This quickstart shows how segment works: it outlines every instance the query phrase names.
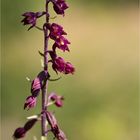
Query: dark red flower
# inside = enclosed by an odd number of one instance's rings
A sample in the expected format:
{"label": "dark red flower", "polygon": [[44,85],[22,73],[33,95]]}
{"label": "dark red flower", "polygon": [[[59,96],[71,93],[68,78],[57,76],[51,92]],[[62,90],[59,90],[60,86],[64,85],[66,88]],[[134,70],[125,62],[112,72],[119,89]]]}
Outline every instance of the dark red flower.
{"label": "dark red flower", "polygon": [[67,140],[65,133],[60,129],[59,128],[59,132],[56,136],[57,139],[60,140]]}
{"label": "dark red flower", "polygon": [[56,72],[57,74],[57,71],[62,72],[64,71],[65,67],[65,63],[64,59],[60,57],[57,57],[53,60],[52,64],[53,62],[52,67]]}
{"label": "dark red flower", "polygon": [[42,83],[38,77],[36,77],[32,82],[31,88],[31,92],[33,96],[38,96],[39,93],[42,86]]}
{"label": "dark red flower", "polygon": [[44,79],[45,80],[47,77],[48,75],[49,74],[44,71],[41,71],[37,76],[32,82],[31,86],[31,90],[32,96],[37,97],[43,85],[42,83]]}
{"label": "dark red flower", "polygon": [[20,127],[16,129],[13,135],[13,136],[15,139],[19,139],[24,137],[27,131],[31,129],[37,121],[37,119],[34,119],[27,121],[25,125],[23,126],[25,127]]}
{"label": "dark red flower", "polygon": [[56,39],[54,45],[53,44],[54,51],[56,47],[64,51],[67,51],[65,50],[69,51],[68,44],[70,44],[70,43],[65,37],[61,36],[60,37]]}
{"label": "dark red flower", "polygon": [[55,23],[51,23],[53,24],[48,24],[46,25],[47,27],[50,31],[49,37],[54,40],[55,40],[61,36],[61,35],[65,35],[68,34],[64,31],[62,26]]}
{"label": "dark red flower", "polygon": [[68,8],[67,2],[66,4],[65,0],[50,0],[52,1],[54,10],[57,14],[64,15],[64,11]]}
{"label": "dark red flower", "polygon": [[71,63],[69,62],[65,62],[63,58],[59,57],[57,57],[53,60],[52,61],[52,67],[57,74],[57,71],[61,72],[65,74],[73,74],[75,70],[75,69]]}
{"label": "dark red flower", "polygon": [[21,16],[24,16],[24,19],[20,22],[23,22],[24,25],[31,25],[28,30],[29,30],[36,25],[36,22],[37,18],[38,18],[44,15],[46,13],[44,12],[35,12],[37,13],[31,12],[26,12]]}

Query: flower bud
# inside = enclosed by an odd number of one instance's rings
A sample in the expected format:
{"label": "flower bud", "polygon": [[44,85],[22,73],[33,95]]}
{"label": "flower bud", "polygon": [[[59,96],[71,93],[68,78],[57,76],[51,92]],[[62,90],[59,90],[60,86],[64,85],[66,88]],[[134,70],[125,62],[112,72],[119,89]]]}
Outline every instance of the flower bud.
{"label": "flower bud", "polygon": [[56,72],[57,74],[57,71],[62,72],[64,71],[65,67],[65,63],[64,59],[60,57],[56,57],[54,61],[53,62],[52,67]]}
{"label": "flower bud", "polygon": [[37,97],[42,87],[42,84],[43,80],[47,78],[48,77],[48,73],[44,72],[46,71],[41,71],[37,76],[32,82],[31,86],[31,90],[32,96]]}
{"label": "flower bud", "polygon": [[57,121],[55,117],[52,113],[47,111],[46,113],[46,117],[50,126],[51,126],[51,130],[54,135],[57,139],[58,140],[67,140],[67,139],[64,133],[58,126]]}
{"label": "flower bud", "polygon": [[55,40],[61,36],[62,35],[66,35],[67,34],[63,29],[63,27],[55,23],[52,23],[48,29],[50,30],[50,32],[49,37],[54,40]]}
{"label": "flower bud", "polygon": [[55,102],[53,103],[58,107],[62,107],[63,106],[63,102],[64,98],[63,96],[59,96],[54,93],[52,93],[49,95],[49,99]]}
{"label": "flower bud", "polygon": [[36,22],[37,18],[38,18],[45,14],[45,12],[35,12],[37,13],[31,12],[26,12],[21,16],[24,16],[24,19],[20,22],[23,22],[24,25],[31,25],[28,30],[29,30],[36,25]]}
{"label": "flower bud", "polygon": [[16,129],[13,135],[14,138],[16,139],[23,138],[25,136],[26,132],[30,130],[34,125],[37,121],[37,119],[33,119],[28,121],[27,121],[25,125],[23,126],[25,127],[20,127]]}
{"label": "flower bud", "polygon": [[28,109],[32,108],[36,106],[36,97],[32,96],[28,96],[26,99],[24,106],[24,109],[28,108]]}
{"label": "flower bud", "polygon": [[17,139],[22,138],[25,136],[26,132],[26,130],[22,127],[20,127],[16,129],[13,135],[13,137]]}
{"label": "flower bud", "polygon": [[27,121],[25,125],[24,124],[24,129],[27,131],[31,129],[35,124],[37,121],[37,119],[32,119],[28,121]]}

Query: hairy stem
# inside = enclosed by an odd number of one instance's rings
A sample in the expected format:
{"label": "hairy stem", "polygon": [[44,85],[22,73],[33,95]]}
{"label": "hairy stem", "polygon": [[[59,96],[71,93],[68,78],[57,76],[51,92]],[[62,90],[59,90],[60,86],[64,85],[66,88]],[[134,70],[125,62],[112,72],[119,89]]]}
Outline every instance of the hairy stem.
{"label": "hairy stem", "polygon": [[[46,83],[44,83],[45,85],[42,90],[42,110],[43,114],[42,112],[41,124],[42,132],[42,136],[43,136],[47,135],[44,133],[47,131],[46,122],[46,115],[44,111],[48,108],[46,108],[47,106],[47,92],[48,84],[48,80],[44,81]],[[47,29],[44,27],[43,31],[44,29],[44,71],[48,72],[48,53],[46,53],[48,50],[48,29]],[[47,12],[46,17],[46,23],[50,22],[49,21],[48,12],[48,4],[49,0],[46,0],[46,6],[45,4],[46,14]]]}

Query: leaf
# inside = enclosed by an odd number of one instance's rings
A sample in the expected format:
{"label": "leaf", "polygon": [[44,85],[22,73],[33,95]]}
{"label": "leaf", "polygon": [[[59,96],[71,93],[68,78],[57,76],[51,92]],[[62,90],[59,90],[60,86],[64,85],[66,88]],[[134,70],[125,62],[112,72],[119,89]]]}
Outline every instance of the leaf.
{"label": "leaf", "polygon": [[56,81],[62,78],[63,77],[59,77],[55,79],[50,79],[50,78],[47,80],[52,81]]}
{"label": "leaf", "polygon": [[50,19],[54,19],[58,17],[56,16],[52,17],[50,17]]}
{"label": "leaf", "polygon": [[38,51],[39,54],[44,57],[45,55],[40,51]]}

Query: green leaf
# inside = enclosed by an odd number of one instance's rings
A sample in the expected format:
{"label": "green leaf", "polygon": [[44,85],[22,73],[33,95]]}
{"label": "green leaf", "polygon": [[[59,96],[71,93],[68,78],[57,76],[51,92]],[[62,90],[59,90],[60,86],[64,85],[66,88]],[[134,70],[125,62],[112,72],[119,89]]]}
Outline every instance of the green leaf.
{"label": "green leaf", "polygon": [[56,81],[61,79],[63,77],[59,77],[55,79],[50,79],[50,78],[47,80],[52,81]]}
{"label": "green leaf", "polygon": [[45,55],[40,51],[38,51],[39,54],[44,57]]}

